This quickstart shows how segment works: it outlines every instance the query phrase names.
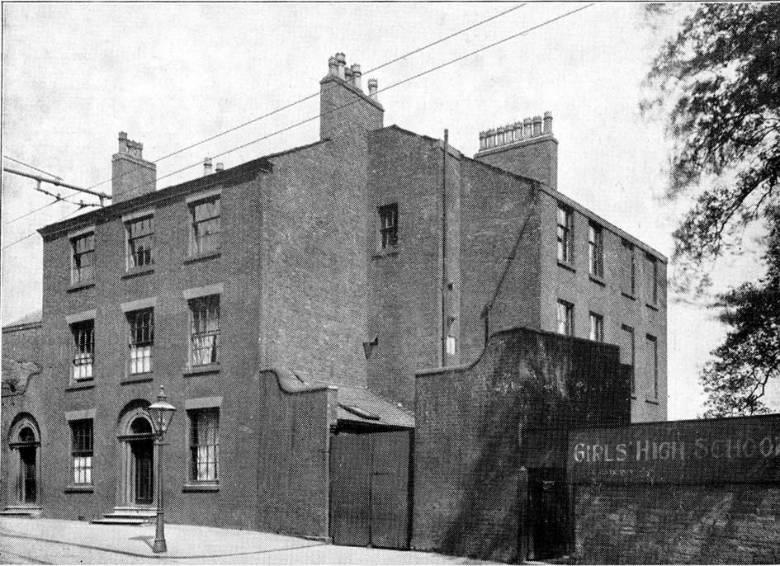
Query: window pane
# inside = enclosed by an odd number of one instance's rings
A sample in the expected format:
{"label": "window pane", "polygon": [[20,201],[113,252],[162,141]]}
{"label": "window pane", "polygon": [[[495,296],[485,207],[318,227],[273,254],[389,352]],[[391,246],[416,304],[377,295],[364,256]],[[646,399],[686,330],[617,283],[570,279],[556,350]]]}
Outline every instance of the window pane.
{"label": "window pane", "polygon": [[214,409],[206,409],[208,410],[190,411],[190,456],[191,460],[190,473],[192,481],[218,481],[219,440],[218,435],[218,410]]}
{"label": "window pane", "polygon": [[191,333],[191,365],[204,365],[218,362],[218,355],[220,328],[219,317],[219,295],[214,295],[208,297],[196,299],[190,302],[192,326]]}
{"label": "window pane", "polygon": [[191,206],[192,221],[191,242],[191,253],[199,254],[218,250],[219,246],[219,236],[221,229],[221,223],[220,221],[221,211],[220,198],[210,200],[202,201]]}
{"label": "window pane", "polygon": [[154,325],[153,308],[140,311],[135,311],[128,314],[128,319],[130,327],[130,341],[129,345],[130,355],[130,374],[148,373],[152,371],[152,351],[154,340]]}
{"label": "window pane", "polygon": [[72,456],[73,484],[92,484],[93,446],[93,420],[82,420],[70,422],[72,437],[72,446],[71,448]]}
{"label": "window pane", "polygon": [[90,320],[74,324],[71,327],[74,340],[74,350],[72,362],[72,376],[74,380],[89,379],[93,377],[94,345],[94,321]]}
{"label": "window pane", "polygon": [[94,234],[90,233],[73,239],[71,242],[73,252],[72,259],[71,283],[78,283],[94,279]]}

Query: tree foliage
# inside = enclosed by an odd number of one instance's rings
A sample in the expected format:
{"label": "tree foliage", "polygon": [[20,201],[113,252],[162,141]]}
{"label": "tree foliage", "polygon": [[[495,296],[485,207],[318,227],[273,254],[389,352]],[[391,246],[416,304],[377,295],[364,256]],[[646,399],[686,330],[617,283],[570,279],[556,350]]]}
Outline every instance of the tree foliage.
{"label": "tree foliage", "polygon": [[677,34],[664,44],[647,77],[658,95],[644,105],[668,107],[668,131],[675,142],[670,169],[669,199],[688,193],[694,202],[675,233],[674,259],[680,272],[698,274],[698,281],[707,281],[701,270],[704,263],[729,252],[739,240],[740,230],[758,219],[767,225],[766,277],[754,283],[746,283],[720,296],[715,306],[722,310],[721,319],[731,328],[723,344],[712,352],[713,357],[700,376],[709,397],[707,415],[752,413],[766,410],[762,400],[768,381],[779,376],[780,348],[778,344],[778,291],[780,266],[778,177],[780,170],[780,4],[702,4],[683,21]]}

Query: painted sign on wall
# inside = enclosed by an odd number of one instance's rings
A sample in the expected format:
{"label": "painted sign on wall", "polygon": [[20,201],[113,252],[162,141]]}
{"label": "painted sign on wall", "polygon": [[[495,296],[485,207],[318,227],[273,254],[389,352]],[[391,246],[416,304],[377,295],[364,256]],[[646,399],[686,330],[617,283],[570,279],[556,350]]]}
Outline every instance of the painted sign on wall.
{"label": "painted sign on wall", "polygon": [[581,429],[570,431],[567,458],[571,481],[575,483],[691,483],[714,482],[780,482],[780,414],[768,416],[641,424],[617,428]]}

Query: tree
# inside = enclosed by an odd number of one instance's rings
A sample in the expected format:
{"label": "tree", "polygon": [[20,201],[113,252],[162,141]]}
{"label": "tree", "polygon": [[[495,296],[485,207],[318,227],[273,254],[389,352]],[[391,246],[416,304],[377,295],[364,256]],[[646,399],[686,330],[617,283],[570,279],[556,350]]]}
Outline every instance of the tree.
{"label": "tree", "polygon": [[[647,77],[657,96],[644,104],[644,108],[669,107],[667,128],[674,142],[667,197],[673,199],[685,194],[693,197],[693,204],[674,233],[675,247],[673,258],[680,276],[677,282],[683,290],[699,290],[708,282],[703,266],[735,249],[746,226],[761,221],[767,229],[765,261],[766,275],[755,283],[746,283],[719,296],[713,306],[721,310],[720,319],[730,327],[725,341],[712,354],[700,377],[708,396],[706,416],[758,413],[767,410],[762,400],[768,383],[780,375],[780,295],[780,199],[777,194],[780,164],[780,4],[702,4],[684,19],[677,34],[664,44]],[[658,12],[657,4],[648,11]]]}

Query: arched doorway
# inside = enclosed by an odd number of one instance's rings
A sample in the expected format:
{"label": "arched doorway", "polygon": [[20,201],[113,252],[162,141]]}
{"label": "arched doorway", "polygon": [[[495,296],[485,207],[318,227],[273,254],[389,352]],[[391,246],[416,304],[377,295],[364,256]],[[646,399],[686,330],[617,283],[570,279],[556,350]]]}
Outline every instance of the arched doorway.
{"label": "arched doorway", "polygon": [[14,505],[35,507],[39,506],[40,494],[40,433],[36,421],[30,416],[17,417],[15,424],[11,427],[9,437],[9,447],[11,451],[11,464],[9,477],[10,499]]}
{"label": "arched doorway", "polygon": [[124,414],[120,420],[119,436],[121,455],[121,463],[119,493],[118,502],[120,506],[139,507],[148,507],[154,505],[154,438],[152,426],[144,406],[137,406]]}

